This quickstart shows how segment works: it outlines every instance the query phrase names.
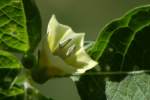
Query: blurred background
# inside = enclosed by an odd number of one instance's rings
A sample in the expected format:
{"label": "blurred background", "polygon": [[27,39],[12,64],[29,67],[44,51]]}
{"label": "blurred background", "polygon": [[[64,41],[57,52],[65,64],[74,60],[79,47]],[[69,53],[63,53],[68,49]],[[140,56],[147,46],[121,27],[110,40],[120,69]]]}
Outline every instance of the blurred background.
{"label": "blurred background", "polygon": [[[43,34],[45,34],[47,29],[47,25],[52,14],[56,14],[56,17],[60,23],[65,24],[71,26],[74,31],[77,32],[85,32],[86,34],[86,40],[95,40],[98,34],[103,27],[112,20],[121,16],[129,10],[133,8],[141,5],[150,4],[150,0],[35,0],[41,14],[42,22],[42,26]],[[39,88],[44,95],[49,96],[54,98],[54,100],[80,100],[80,98],[75,87],[75,84],[68,78],[62,78],[58,79],[54,79],[50,80],[46,83],[43,85],[38,85]]]}

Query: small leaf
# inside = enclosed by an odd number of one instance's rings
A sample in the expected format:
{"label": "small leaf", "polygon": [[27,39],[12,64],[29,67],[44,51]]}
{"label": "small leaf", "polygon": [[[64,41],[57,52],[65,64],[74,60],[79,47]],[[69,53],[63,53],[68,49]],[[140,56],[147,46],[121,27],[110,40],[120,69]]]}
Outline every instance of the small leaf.
{"label": "small leaf", "polygon": [[7,68],[11,69],[15,69],[18,68],[16,69],[21,68],[21,64],[19,60],[13,55],[8,52],[1,50],[0,51],[0,70],[2,68],[6,68],[7,70]]}
{"label": "small leaf", "polygon": [[24,90],[20,88],[14,87],[10,88],[12,89],[6,89],[0,90],[0,94],[1,94],[8,97],[15,96],[21,94],[25,93],[24,92]]}
{"label": "small leaf", "polygon": [[35,0],[23,0],[24,7],[26,15],[27,25],[27,29],[29,37],[30,45],[30,51],[32,51],[32,53],[38,44],[41,38],[41,27],[42,29],[40,14],[38,8],[36,7]]}
{"label": "small leaf", "polygon": [[8,87],[12,84],[10,83],[13,82],[15,78],[18,74],[21,68],[21,64],[19,60],[13,55],[8,52],[1,50],[0,51],[0,87],[5,88],[10,88]]}
{"label": "small leaf", "polygon": [[0,49],[7,50],[13,50],[11,49],[15,50],[25,52],[29,49],[28,40],[28,38],[26,28],[26,21],[24,13],[24,9],[23,7],[22,0],[0,0]]}
{"label": "small leaf", "polygon": [[132,75],[128,75],[128,77],[127,77],[122,81],[120,83],[118,82],[107,81],[106,86],[106,90],[107,100],[149,100],[150,96],[150,75],[146,74],[142,73],[144,74],[142,74],[136,75],[138,74]]}

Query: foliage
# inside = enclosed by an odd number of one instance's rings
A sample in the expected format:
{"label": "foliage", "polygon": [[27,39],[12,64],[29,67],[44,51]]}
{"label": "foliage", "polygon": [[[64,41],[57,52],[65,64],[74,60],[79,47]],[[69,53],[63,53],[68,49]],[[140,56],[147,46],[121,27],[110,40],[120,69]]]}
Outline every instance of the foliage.
{"label": "foliage", "polygon": [[[90,56],[100,64],[98,66],[82,75],[76,83],[78,90],[82,100],[148,100],[150,97],[150,89],[149,85],[150,81],[150,77],[149,72],[150,68],[150,45],[149,47],[150,39],[150,7],[148,4],[147,6],[139,7],[130,11],[122,17],[115,20],[110,23],[103,28],[94,44],[87,50]],[[50,98],[44,97],[32,84],[32,79],[30,75],[32,67],[37,66],[36,59],[33,53],[34,53],[39,42],[41,37],[41,21],[39,12],[33,0],[0,0],[0,100],[53,100]]]}
{"label": "foliage", "polygon": [[[128,80],[124,77],[131,77],[127,75],[129,74],[133,74],[133,77],[135,77],[134,81],[138,81],[138,77],[142,77],[141,80],[141,84],[144,80],[143,79],[150,76],[143,73],[149,71],[150,63],[150,47],[149,45],[150,41],[149,37],[150,37],[150,6],[148,5],[149,6],[140,7],[133,10],[124,15],[124,16],[113,21],[106,26],[104,28],[100,33],[99,37],[97,38],[96,42],[90,50],[89,48],[89,53],[93,58],[99,62],[99,67],[100,71],[96,72],[98,71],[95,69],[91,71],[87,72],[87,74],[90,73],[95,73],[95,72],[99,73],[98,75],[90,76],[82,76],[79,82],[77,82],[77,86],[80,94],[83,100],[92,100],[90,99],[99,100],[106,100],[106,97],[108,100],[134,100],[127,96],[129,91],[130,90],[115,90],[122,92],[122,91],[128,93],[123,95],[122,95],[118,93],[113,97],[115,98],[111,98],[113,94],[114,93],[110,91],[112,91],[116,92],[111,88],[115,88],[119,89],[126,88],[123,86],[128,84],[132,78]],[[142,99],[142,97],[141,96],[141,100],[147,100],[148,99],[144,99],[150,97],[147,95]],[[130,71],[132,72],[137,71],[141,71],[139,72],[134,74],[134,73],[127,72]],[[134,91],[138,91],[138,87],[131,90]],[[123,83],[124,85],[117,85],[114,87],[114,84],[121,84]],[[145,85],[148,86],[148,84],[146,81]],[[136,74],[140,74],[138,73],[142,74],[141,76]],[[118,99],[119,97],[116,96],[122,96]],[[100,72],[102,74],[99,76]],[[124,81],[128,81],[129,82],[124,82]]]}
{"label": "foliage", "polygon": [[[22,61],[25,60],[23,64],[25,64],[27,67],[31,65],[29,62],[31,60],[27,60],[26,56],[28,56],[28,54],[33,53],[34,50],[40,38],[41,30],[41,26],[39,14],[37,9],[33,1],[28,1],[28,2],[24,0],[24,2],[21,0],[0,0],[0,100],[47,100],[51,100],[49,97],[49,99],[43,96],[36,90],[32,88],[26,88],[25,83],[27,79],[28,81],[28,77],[22,78],[21,74],[24,69],[22,63],[19,59],[21,55],[25,56]],[[32,12],[30,13],[27,11],[32,8]],[[25,6],[25,10],[24,12],[24,8]],[[31,51],[30,52],[30,53],[27,52]],[[22,81],[17,81],[20,80]]]}

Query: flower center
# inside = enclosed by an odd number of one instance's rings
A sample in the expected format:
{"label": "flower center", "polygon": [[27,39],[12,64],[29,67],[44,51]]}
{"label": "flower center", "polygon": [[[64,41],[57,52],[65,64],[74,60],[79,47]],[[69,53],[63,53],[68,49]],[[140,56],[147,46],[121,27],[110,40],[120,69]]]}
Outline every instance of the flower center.
{"label": "flower center", "polygon": [[61,41],[59,43],[58,48],[55,52],[54,55],[57,55],[64,59],[65,58],[72,55],[75,51],[76,49],[76,45],[74,44],[71,45],[72,38],[71,40],[71,38],[63,41]]}

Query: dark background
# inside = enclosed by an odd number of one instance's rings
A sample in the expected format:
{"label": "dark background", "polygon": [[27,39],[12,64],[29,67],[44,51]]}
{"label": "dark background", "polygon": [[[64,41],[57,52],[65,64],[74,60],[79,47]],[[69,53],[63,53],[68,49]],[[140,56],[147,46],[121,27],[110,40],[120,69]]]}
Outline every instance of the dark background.
{"label": "dark background", "polygon": [[[55,14],[58,20],[63,24],[65,24],[71,26],[74,31],[77,32],[83,32],[87,33],[86,38],[86,40],[95,40],[98,34],[102,28],[103,27],[113,19],[117,18],[121,16],[129,10],[135,7],[146,4],[150,4],[150,0],[35,0],[37,4],[41,14],[43,27],[42,26],[43,33],[44,35],[47,29],[47,25],[52,14]],[[48,95],[52,97],[56,100],[80,100],[75,87],[74,86],[73,82],[69,79],[54,79],[49,81],[43,86],[38,86],[42,93],[48,96]]]}

